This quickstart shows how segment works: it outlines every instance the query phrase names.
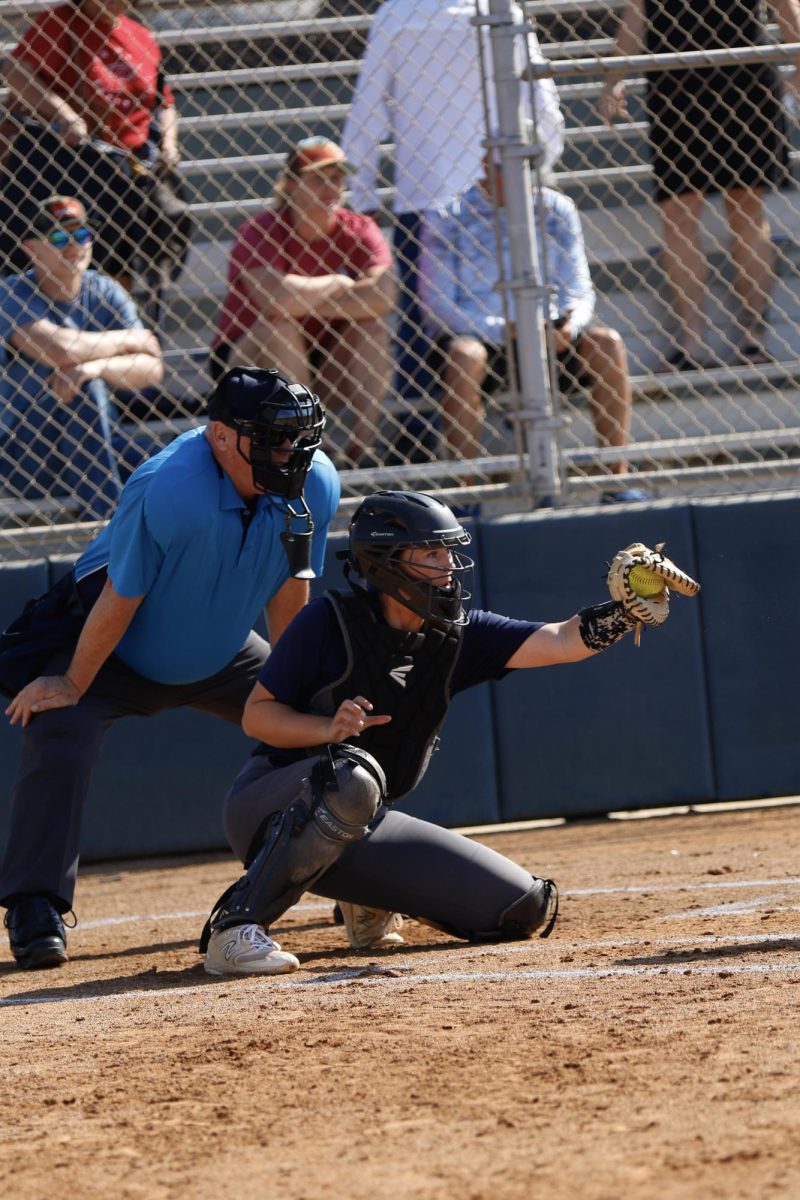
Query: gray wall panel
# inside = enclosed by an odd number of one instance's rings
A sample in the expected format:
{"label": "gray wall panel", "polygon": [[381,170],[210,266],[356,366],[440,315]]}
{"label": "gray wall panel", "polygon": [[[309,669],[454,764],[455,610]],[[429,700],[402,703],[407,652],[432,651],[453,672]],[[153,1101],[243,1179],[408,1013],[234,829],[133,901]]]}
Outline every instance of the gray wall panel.
{"label": "gray wall panel", "polygon": [[708,668],[709,703],[717,778],[717,793],[720,800],[787,795],[800,792],[797,707],[800,630],[796,615],[800,568],[794,549],[800,524],[800,496],[703,502],[694,505],[698,550],[703,566],[704,649]]}
{"label": "gray wall panel", "polygon": [[[709,800],[714,796],[700,631],[701,610],[697,601],[675,597],[669,622],[660,630],[644,630],[640,649],[634,646],[632,636],[588,662],[515,673],[494,687],[502,818],[507,820]],[[594,511],[583,514],[544,514],[505,520],[483,530],[484,568],[490,607],[514,617],[541,620],[564,620],[583,607],[609,599],[604,579],[607,559],[632,541],[667,542],[667,550],[690,574],[697,571],[689,506],[655,505],[646,511]]]}

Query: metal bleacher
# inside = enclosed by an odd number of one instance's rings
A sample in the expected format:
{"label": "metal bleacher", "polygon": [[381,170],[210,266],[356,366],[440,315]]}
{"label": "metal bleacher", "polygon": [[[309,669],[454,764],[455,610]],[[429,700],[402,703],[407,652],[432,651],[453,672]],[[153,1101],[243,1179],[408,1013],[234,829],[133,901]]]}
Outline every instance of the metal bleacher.
{"label": "metal bleacher", "polygon": [[[288,144],[312,132],[340,136],[376,0],[264,0],[252,4],[173,0],[169,3],[139,5],[138,14],[158,36],[179,110],[183,174],[196,224],[193,247],[182,277],[166,289],[161,331],[167,366],[165,405],[137,417],[137,430],[158,444],[193,422],[208,388],[205,357],[224,290],[228,254],[237,224],[266,205]],[[657,261],[660,236],[657,210],[649,195],[641,80],[629,80],[632,119],[610,130],[601,124],[595,105],[602,81],[599,76],[558,82],[567,125],[565,154],[557,169],[557,182],[580,207],[602,321],[619,329],[628,348],[635,393],[633,440],[644,471],[671,470],[670,479],[698,488],[715,487],[714,468],[722,463],[755,461],[747,487],[785,484],[800,450],[800,345],[796,190],[775,193],[768,200],[779,261],[769,345],[776,361],[763,367],[730,367],[679,374],[653,374],[670,322]],[[533,0],[524,7],[536,25],[546,58],[596,57],[608,53],[621,0]],[[703,233],[711,244],[713,322],[722,358],[730,344],[731,298],[725,252],[726,237],[718,202],[708,203]],[[577,464],[594,439],[585,408],[570,409],[563,443],[568,464]],[[18,3],[0,0],[0,25],[7,50],[33,12],[48,6],[40,0]],[[387,222],[392,188],[383,188]],[[388,167],[393,147],[384,147]]]}
{"label": "metal bleacher", "polygon": [[[160,8],[152,13],[178,95],[185,162],[183,166],[198,224],[197,239],[185,276],[171,291],[165,325],[171,389],[179,396],[195,396],[205,387],[204,356],[224,282],[231,227],[266,204],[287,143],[312,131],[340,135],[371,17],[334,3],[318,6],[316,15],[285,19],[286,5],[260,5],[273,16],[264,26],[224,24],[226,5],[214,7],[215,29],[187,23],[187,8]],[[708,456],[739,457],[762,447],[773,457],[794,454],[800,433],[800,355],[796,192],[776,193],[768,200],[779,261],[770,346],[776,361],[765,367],[729,367],[671,375],[653,374],[670,318],[657,296],[663,291],[658,270],[659,227],[657,210],[648,193],[649,172],[641,107],[642,79],[628,81],[633,119],[610,130],[599,122],[596,104],[601,78],[559,83],[567,124],[565,151],[556,180],[579,204],[599,302],[598,317],[620,329],[628,348],[636,398],[633,437],[657,461],[668,461],[683,445],[701,438]],[[535,0],[524,7],[538,30],[546,58],[594,57],[608,53],[621,0]],[[712,288],[713,322],[720,330],[717,347],[724,360],[731,303],[724,249],[726,237],[718,200],[708,203],[703,233],[715,248],[709,261],[719,277]],[[584,411],[573,412],[565,444],[577,456],[593,435]],[[255,47],[268,49],[254,69],[238,65]],[[210,69],[195,69],[198,56],[208,56]],[[196,7],[188,13],[194,18],[208,10]],[[382,190],[388,207],[392,188]],[[177,15],[182,28],[169,28]],[[392,145],[383,148],[390,163]]]}

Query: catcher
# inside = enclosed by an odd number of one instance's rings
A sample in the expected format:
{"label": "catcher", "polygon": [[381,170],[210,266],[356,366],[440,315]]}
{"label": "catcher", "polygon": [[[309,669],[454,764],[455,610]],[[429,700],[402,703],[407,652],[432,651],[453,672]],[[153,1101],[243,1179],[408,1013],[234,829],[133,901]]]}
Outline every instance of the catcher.
{"label": "catcher", "polygon": [[464,939],[492,941],[548,935],[557,917],[558,895],[554,881],[536,877],[492,849],[390,806],[413,789],[424,773],[452,695],[488,680],[500,680],[511,670],[579,661],[602,651],[641,624],[660,625],[668,618],[668,584],[689,595],[699,586],[657,551],[635,544],[615,556],[608,578],[613,599],[584,609],[562,623],[520,621],[488,611],[467,612],[472,561],[463,553],[471,538],[448,508],[425,494],[386,491],[364,499],[351,522],[345,569],[351,591],[331,591],[302,610],[288,627],[261,671],[244,711],[243,728],[261,742],[237,778],[225,802],[224,822],[230,844],[247,871],[218,901],[201,940],[208,974],[280,974],[300,965],[265,932],[307,890],[338,901],[351,947],[363,950],[400,943],[403,913]]}

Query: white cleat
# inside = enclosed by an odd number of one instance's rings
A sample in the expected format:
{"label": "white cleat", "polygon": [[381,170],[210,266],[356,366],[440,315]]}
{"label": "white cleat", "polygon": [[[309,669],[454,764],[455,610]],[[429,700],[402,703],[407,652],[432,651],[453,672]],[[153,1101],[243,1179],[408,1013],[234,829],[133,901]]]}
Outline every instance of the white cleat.
{"label": "white cleat", "polygon": [[404,944],[404,940],[399,931],[404,923],[401,915],[394,912],[338,901],[349,943],[352,949],[369,949],[384,948]]}
{"label": "white cleat", "polygon": [[268,936],[259,924],[245,924],[211,932],[204,963],[204,970],[211,975],[274,975],[292,972],[300,967],[299,960],[293,955],[280,949],[279,945]]}

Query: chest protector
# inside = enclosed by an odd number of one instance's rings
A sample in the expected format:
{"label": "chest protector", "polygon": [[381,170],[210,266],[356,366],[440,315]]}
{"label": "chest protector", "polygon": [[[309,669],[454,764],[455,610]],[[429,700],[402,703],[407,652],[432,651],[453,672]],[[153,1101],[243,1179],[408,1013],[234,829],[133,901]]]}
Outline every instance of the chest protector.
{"label": "chest protector", "polygon": [[393,629],[382,617],[377,597],[329,590],[324,596],[335,612],[344,641],[347,659],[344,675],[318,692],[311,700],[311,712],[331,717],[343,700],[361,695],[372,701],[374,714],[391,715],[391,723],[365,730],[354,744],[377,758],[387,777],[387,799],[394,800],[412,790],[423,776],[439,740],[438,733],[451,701],[450,683],[461,645],[462,625],[446,631],[432,628],[418,634]]}

